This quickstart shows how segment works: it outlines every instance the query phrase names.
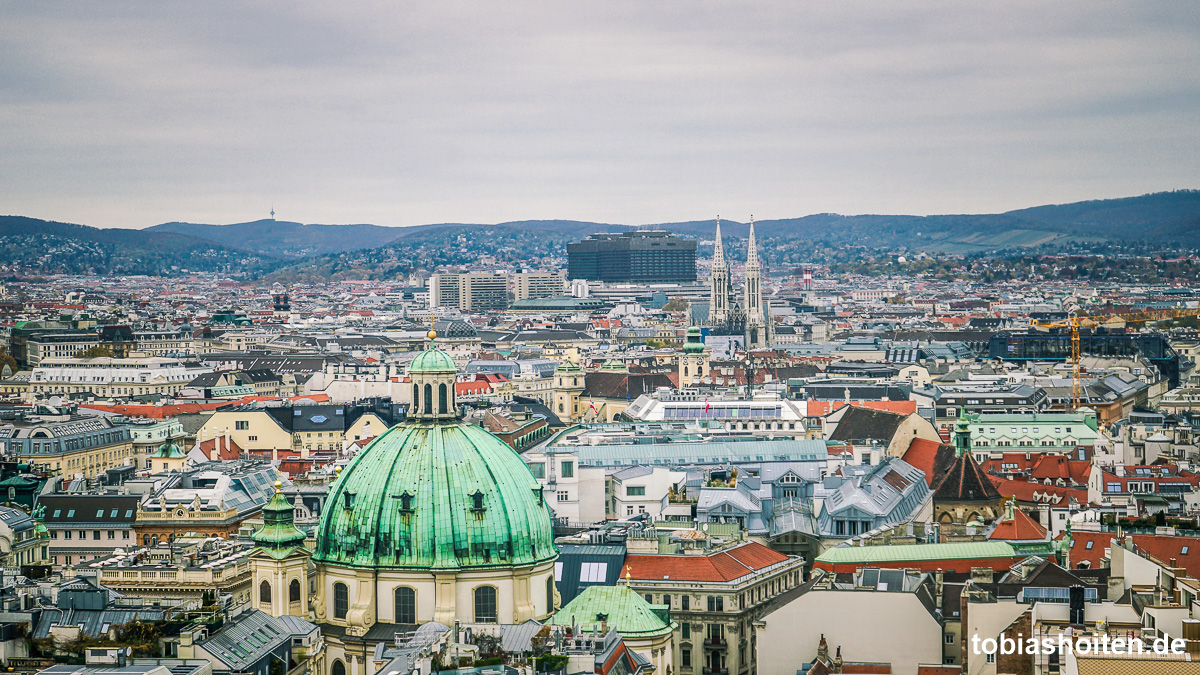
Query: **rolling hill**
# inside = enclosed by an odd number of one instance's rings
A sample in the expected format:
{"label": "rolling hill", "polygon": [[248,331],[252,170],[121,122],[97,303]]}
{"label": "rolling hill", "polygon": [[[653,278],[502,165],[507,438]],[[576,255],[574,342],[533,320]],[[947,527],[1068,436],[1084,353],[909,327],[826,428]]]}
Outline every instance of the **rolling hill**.
{"label": "rolling hill", "polygon": [[171,275],[183,270],[233,273],[257,271],[272,262],[260,255],[237,250],[207,240],[176,233],[120,229],[105,229],[18,216],[0,216],[0,263],[28,273],[48,273],[118,275],[146,274],[151,275]]}
{"label": "rolling hill", "polygon": [[[399,228],[366,224],[332,225],[266,220],[224,225],[171,222],[140,230],[105,229],[12,216],[0,217],[0,237],[7,244],[0,261],[46,271],[107,274],[170,273],[177,269],[241,272],[255,274],[277,271],[276,278],[323,279],[360,275],[392,277],[414,270],[466,264],[488,255],[501,263],[535,264],[541,258],[564,255],[565,244],[593,233],[628,229],[625,225],[565,220],[530,220],[490,224],[442,223]],[[776,259],[783,264],[803,258],[804,249],[818,243],[827,247],[904,248],[933,252],[968,253],[1094,242],[1135,242],[1200,248],[1200,190],[1184,190],[1123,198],[1039,206],[997,214],[903,215],[842,215],[829,213],[755,222],[761,242],[786,254]],[[645,225],[704,240],[713,236],[713,220]],[[724,219],[723,228],[731,254],[743,246],[748,224]]]}

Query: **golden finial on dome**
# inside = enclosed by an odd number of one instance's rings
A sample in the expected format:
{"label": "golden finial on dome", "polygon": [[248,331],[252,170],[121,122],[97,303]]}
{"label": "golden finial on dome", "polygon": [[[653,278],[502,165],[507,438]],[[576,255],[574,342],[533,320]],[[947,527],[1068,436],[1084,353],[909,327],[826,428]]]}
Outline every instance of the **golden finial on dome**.
{"label": "golden finial on dome", "polygon": [[274,484],[274,486],[277,492],[282,490],[283,484],[281,480],[277,479]]}
{"label": "golden finial on dome", "polygon": [[435,340],[437,338],[437,334],[435,330],[430,330],[427,334],[428,339],[431,341]]}

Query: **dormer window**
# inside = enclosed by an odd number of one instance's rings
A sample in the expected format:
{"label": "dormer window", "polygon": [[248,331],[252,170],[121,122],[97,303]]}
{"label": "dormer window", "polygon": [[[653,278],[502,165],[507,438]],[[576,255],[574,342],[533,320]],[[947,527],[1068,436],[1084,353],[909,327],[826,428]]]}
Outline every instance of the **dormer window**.
{"label": "dormer window", "polygon": [[400,502],[400,509],[401,513],[409,513],[413,512],[413,503],[414,495],[406,491],[399,496]]}
{"label": "dormer window", "polygon": [[344,509],[348,510],[352,510],[354,505],[354,500],[356,493],[347,491],[343,492],[344,504]]}
{"label": "dormer window", "polygon": [[484,493],[478,490],[470,495],[472,502],[472,511],[481,512],[485,510],[484,501]]}

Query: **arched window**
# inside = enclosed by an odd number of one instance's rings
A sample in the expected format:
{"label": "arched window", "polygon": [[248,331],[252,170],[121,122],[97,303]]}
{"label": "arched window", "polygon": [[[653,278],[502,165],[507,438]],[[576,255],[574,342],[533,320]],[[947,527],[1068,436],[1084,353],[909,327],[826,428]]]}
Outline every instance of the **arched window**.
{"label": "arched window", "polygon": [[406,624],[416,623],[415,608],[415,592],[412,588],[404,587],[397,587],[394,592],[395,612],[395,623]]}
{"label": "arched window", "polygon": [[424,384],[424,412],[427,414],[433,414],[433,401],[432,388],[431,384]]}
{"label": "arched window", "polygon": [[346,668],[343,662],[340,660],[335,659],[332,665],[331,670],[331,675],[346,675]]}
{"label": "arched window", "polygon": [[289,602],[300,602],[302,599],[301,585],[298,579],[294,579],[290,582],[289,589]]}
{"label": "arched window", "polygon": [[689,370],[687,365],[685,365],[683,369],[683,373],[684,377],[689,375]]}
{"label": "arched window", "polygon": [[448,411],[447,387],[445,383],[439,384],[439,414],[446,414]]}
{"label": "arched window", "polygon": [[494,586],[479,586],[474,591],[474,618],[476,623],[497,623],[498,619],[497,614],[497,592]]}
{"label": "arched window", "polygon": [[554,575],[548,575],[546,581],[547,602],[546,609],[546,613],[550,614],[554,612],[554,600],[555,592]]}
{"label": "arched window", "polygon": [[348,587],[343,583],[339,582],[334,584],[334,617],[338,619],[345,619],[348,611]]}
{"label": "arched window", "polygon": [[412,401],[412,408],[415,412],[419,410],[419,394],[420,388],[418,384],[413,384]]}
{"label": "arched window", "polygon": [[269,603],[271,602],[271,587],[268,581],[263,580],[260,585],[260,602]]}

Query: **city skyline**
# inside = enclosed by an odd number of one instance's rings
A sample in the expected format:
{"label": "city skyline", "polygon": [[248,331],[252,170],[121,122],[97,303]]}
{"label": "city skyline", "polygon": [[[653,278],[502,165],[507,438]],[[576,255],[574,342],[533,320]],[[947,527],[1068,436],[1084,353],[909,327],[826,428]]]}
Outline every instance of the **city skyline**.
{"label": "city skyline", "polygon": [[1,76],[0,118],[11,132],[1,139],[0,197],[5,213],[105,227],[143,227],[169,221],[233,223],[264,218],[273,208],[282,221],[395,225],[558,218],[633,224],[710,218],[717,213],[746,212],[764,220],[818,213],[987,213],[1046,204],[1200,186],[1194,120],[1200,77],[1191,66],[1200,54],[1198,19],[1183,2],[1151,6],[1017,3],[991,7],[911,3],[870,8],[781,3],[736,7],[684,4],[438,6],[333,8],[313,3],[276,8],[217,5],[194,8],[133,3],[119,6],[8,7],[0,27],[0,53],[11,66]]}

